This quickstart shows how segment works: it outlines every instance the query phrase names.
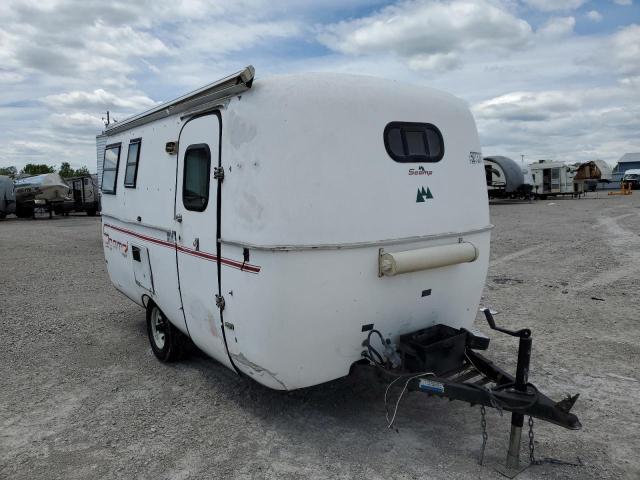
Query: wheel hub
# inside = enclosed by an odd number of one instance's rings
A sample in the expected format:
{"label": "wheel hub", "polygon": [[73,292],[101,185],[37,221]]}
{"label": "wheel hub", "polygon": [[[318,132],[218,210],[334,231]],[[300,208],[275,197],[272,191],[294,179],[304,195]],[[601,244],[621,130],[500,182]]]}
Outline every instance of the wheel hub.
{"label": "wheel hub", "polygon": [[155,344],[158,349],[163,350],[165,343],[165,335],[166,321],[156,306],[152,312],[151,325],[152,337]]}

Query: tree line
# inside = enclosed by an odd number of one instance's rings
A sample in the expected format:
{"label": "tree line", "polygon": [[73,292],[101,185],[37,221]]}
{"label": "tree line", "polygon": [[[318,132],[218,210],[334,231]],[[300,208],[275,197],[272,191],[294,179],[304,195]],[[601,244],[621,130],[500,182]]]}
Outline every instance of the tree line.
{"label": "tree line", "polygon": [[0,167],[0,175],[8,176],[12,178],[22,175],[28,176],[51,173],[57,173],[64,178],[68,178],[90,174],[88,168],[84,166],[77,169],[73,169],[68,162],[62,162],[59,169],[53,166],[45,164],[26,164],[19,172],[15,166],[4,167]]}

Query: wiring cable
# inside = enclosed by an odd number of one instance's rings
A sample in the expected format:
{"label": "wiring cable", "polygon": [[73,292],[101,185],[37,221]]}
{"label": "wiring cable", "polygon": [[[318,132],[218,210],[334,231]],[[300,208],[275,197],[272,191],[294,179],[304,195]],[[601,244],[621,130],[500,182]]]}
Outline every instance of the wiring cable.
{"label": "wiring cable", "polygon": [[384,346],[385,342],[383,337],[380,331],[373,329],[369,333],[363,345],[366,346],[368,355],[364,355],[364,351],[362,355],[376,365],[382,366],[386,364],[382,356],[371,344],[371,336],[376,333],[380,339],[382,345]]}
{"label": "wiring cable", "polygon": [[[404,395],[407,389],[409,382],[417,378],[429,375],[431,376],[435,376],[435,374],[431,372],[423,372],[423,373],[399,376],[389,383],[385,391],[384,400],[385,409],[385,413],[386,419],[388,423],[387,428],[391,428],[395,420],[400,402]],[[399,380],[404,378],[408,378],[404,384],[403,388],[396,401],[393,414],[390,420],[389,416],[388,403],[387,399],[390,388]]]}

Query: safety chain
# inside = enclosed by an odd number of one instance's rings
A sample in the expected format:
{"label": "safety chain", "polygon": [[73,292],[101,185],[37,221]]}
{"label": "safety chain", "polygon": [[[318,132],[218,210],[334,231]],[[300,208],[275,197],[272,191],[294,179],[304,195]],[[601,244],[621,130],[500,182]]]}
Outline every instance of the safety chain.
{"label": "safety chain", "polygon": [[528,421],[529,429],[528,435],[529,437],[529,455],[530,465],[536,465],[535,455],[534,434],[534,422],[533,417],[530,416]]}
{"label": "safety chain", "polygon": [[541,465],[545,464],[560,465],[572,466],[576,467],[583,466],[583,464],[579,457],[577,457],[577,462],[569,462],[553,458],[548,457],[536,460],[535,456],[534,433],[534,422],[533,417],[530,416],[528,422],[529,426],[529,430],[528,434],[529,438],[529,455],[530,465]]}
{"label": "safety chain", "polygon": [[480,454],[479,461],[478,460],[479,465],[483,465],[485,449],[487,443],[488,435],[486,429],[486,410],[484,406],[481,406],[480,410],[481,414],[481,419],[482,441],[482,445]]}

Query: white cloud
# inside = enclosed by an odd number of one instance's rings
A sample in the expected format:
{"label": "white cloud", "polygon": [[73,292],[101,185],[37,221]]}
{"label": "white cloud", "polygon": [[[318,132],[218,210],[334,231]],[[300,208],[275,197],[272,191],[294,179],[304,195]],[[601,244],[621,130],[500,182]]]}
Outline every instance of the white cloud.
{"label": "white cloud", "polygon": [[321,28],[317,39],[331,49],[344,54],[375,54],[392,52],[406,59],[410,66],[417,69],[451,68],[458,65],[461,52],[469,51],[522,48],[531,36],[531,28],[528,23],[499,8],[491,2],[457,0],[449,2],[403,1],[385,8],[367,17],[341,22]]}
{"label": "white cloud", "polygon": [[623,152],[637,149],[637,132],[640,128],[640,91],[619,87],[589,88],[547,91],[515,92],[480,102],[473,108],[478,122],[484,153],[508,152],[513,156],[526,153],[530,161],[540,157],[568,161],[579,161],[601,158],[614,162]]}
{"label": "white cloud", "polygon": [[188,33],[183,43],[180,54],[187,52],[203,52],[216,55],[227,54],[252,47],[258,44],[267,42],[273,39],[293,37],[300,33],[301,27],[294,21],[272,21],[249,23],[231,23],[227,21],[221,20],[216,22],[204,25]]}
{"label": "white cloud", "polygon": [[80,112],[76,112],[72,113],[65,113],[53,114],[48,118],[54,128],[66,129],[76,132],[79,130],[87,130],[90,132],[95,132],[101,130],[104,126],[102,119],[94,115]]}
{"label": "white cloud", "polygon": [[570,94],[560,91],[549,91],[545,92],[515,92],[499,96],[479,103],[474,109],[480,118],[491,119],[500,119],[522,121],[540,121],[547,120],[555,114],[575,110],[580,107],[580,100],[575,93]]}
{"label": "white cloud", "polygon": [[608,58],[612,62],[619,72],[625,74],[640,75],[640,25],[633,24],[618,31],[612,38],[610,43],[611,47]]}
{"label": "white cloud", "polygon": [[523,2],[529,6],[538,10],[547,12],[554,11],[565,11],[574,10],[580,7],[588,1],[586,0],[523,0]]}
{"label": "white cloud", "polygon": [[595,10],[590,10],[586,15],[586,17],[590,20],[594,22],[598,22],[602,21],[603,17],[599,12]]}
{"label": "white cloud", "polygon": [[156,104],[153,100],[143,95],[128,95],[125,99],[102,89],[97,89],[91,92],[81,91],[75,91],[53,95],[46,96],[41,100],[47,105],[51,107],[62,107],[87,110],[85,109],[102,110],[109,109],[132,110],[139,110],[151,107]]}
{"label": "white cloud", "polygon": [[613,0],[614,2],[615,3],[619,5],[626,6],[632,5],[632,0]]}
{"label": "white cloud", "polygon": [[576,22],[574,17],[556,17],[551,19],[536,31],[538,34],[544,37],[549,37],[554,38],[568,35],[572,33]]}

